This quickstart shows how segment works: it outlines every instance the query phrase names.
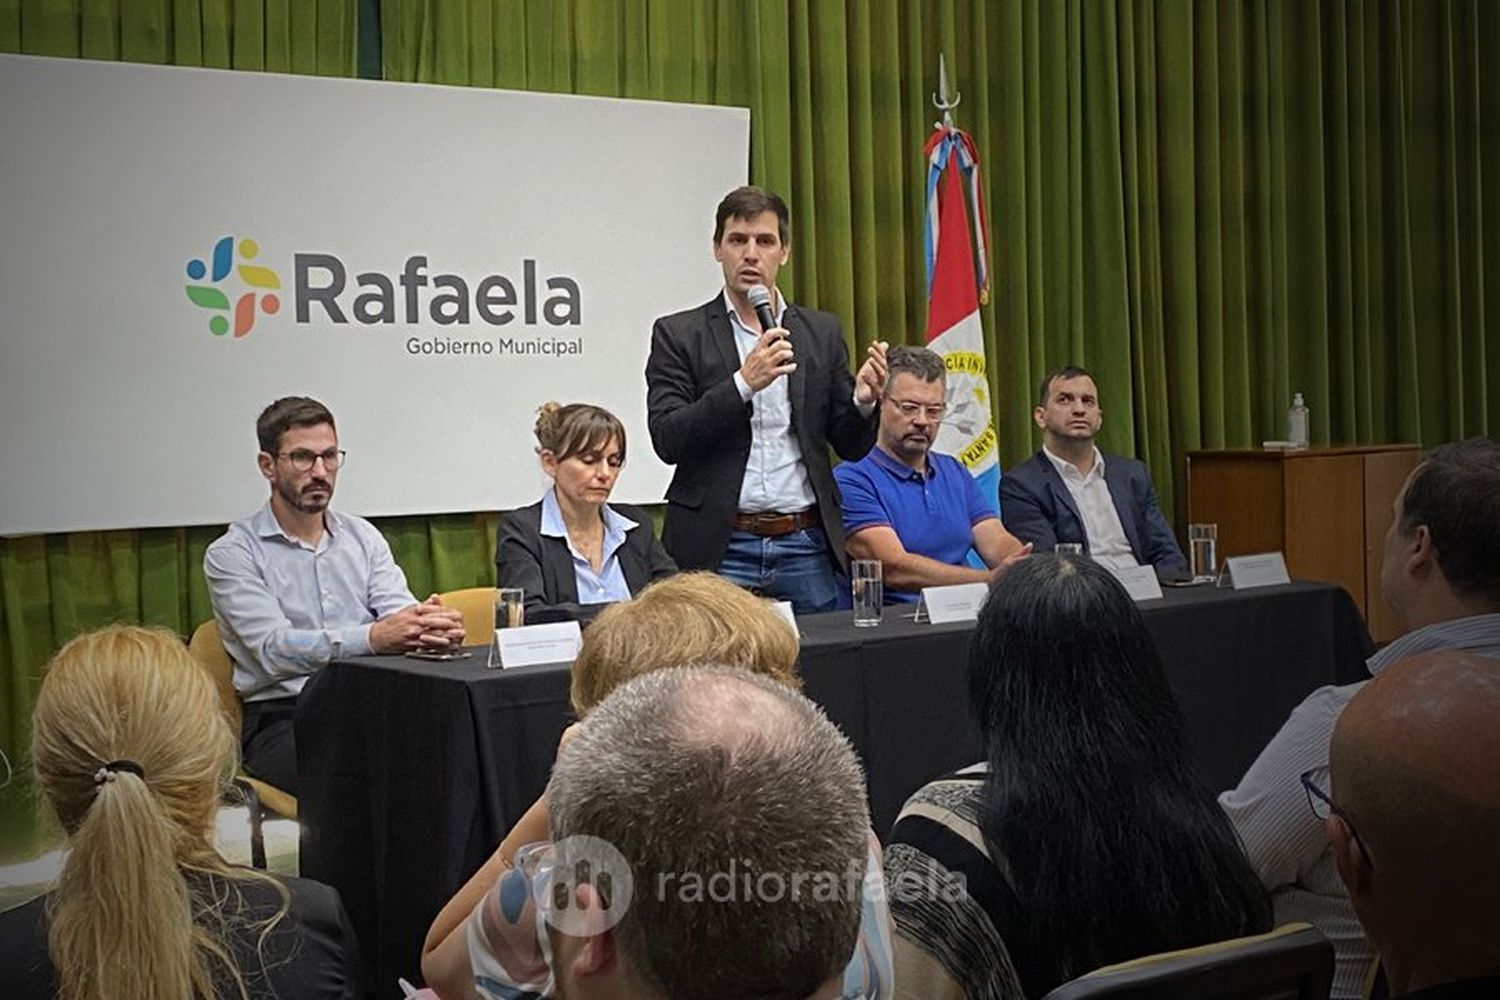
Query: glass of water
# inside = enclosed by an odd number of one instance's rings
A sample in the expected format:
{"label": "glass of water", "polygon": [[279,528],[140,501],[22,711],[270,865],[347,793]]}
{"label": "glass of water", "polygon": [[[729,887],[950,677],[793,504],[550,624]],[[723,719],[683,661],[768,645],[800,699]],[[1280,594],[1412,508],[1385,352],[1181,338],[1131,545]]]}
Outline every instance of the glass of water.
{"label": "glass of water", "polygon": [[494,595],[494,619],[495,633],[491,640],[488,661],[489,668],[497,668],[501,666],[498,634],[501,629],[522,626],[524,622],[524,588],[495,588]]}
{"label": "glass of water", "polygon": [[1068,555],[1080,557],[1084,555],[1084,548],[1082,543],[1073,543],[1059,542],[1054,545],[1054,553],[1058,555]]}
{"label": "glass of water", "polygon": [[854,623],[858,627],[878,626],[882,619],[883,595],[882,563],[878,560],[851,560],[850,567]]}
{"label": "glass of water", "polygon": [[1211,582],[1217,579],[1217,523],[1193,523],[1188,526],[1191,568],[1194,579],[1198,581]]}

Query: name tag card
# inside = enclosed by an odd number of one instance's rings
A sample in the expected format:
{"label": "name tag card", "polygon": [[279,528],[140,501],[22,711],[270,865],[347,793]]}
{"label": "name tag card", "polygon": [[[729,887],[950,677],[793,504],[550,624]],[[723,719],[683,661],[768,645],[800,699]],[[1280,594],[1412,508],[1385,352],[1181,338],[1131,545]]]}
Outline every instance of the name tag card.
{"label": "name tag card", "polygon": [[775,601],[772,606],[775,611],[783,618],[795,634],[800,637],[800,631],[797,624],[794,611],[790,601]]}
{"label": "name tag card", "polygon": [[1225,562],[1225,570],[1229,575],[1233,589],[1240,590],[1286,584],[1291,582],[1283,553],[1276,552],[1227,558]]}
{"label": "name tag card", "polygon": [[923,621],[920,610],[925,609],[926,620],[933,624],[968,621],[975,621],[988,593],[988,584],[976,583],[926,587],[922,589],[919,613],[916,620]]}
{"label": "name tag card", "polygon": [[1153,565],[1142,565],[1131,568],[1110,570],[1116,579],[1122,584],[1133,600],[1138,602],[1163,598],[1163,593]]}
{"label": "name tag card", "polygon": [[578,621],[560,622],[500,629],[495,632],[501,667],[506,668],[555,663],[570,663],[575,660],[581,646],[581,631]]}

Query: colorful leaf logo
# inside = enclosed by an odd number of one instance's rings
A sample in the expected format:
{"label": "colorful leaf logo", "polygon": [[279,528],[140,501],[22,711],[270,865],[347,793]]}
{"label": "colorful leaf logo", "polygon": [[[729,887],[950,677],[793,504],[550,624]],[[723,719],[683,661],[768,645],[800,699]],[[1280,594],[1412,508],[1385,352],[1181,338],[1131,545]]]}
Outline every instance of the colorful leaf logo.
{"label": "colorful leaf logo", "polygon": [[[235,338],[246,336],[254,326],[258,303],[260,311],[272,316],[280,309],[279,297],[272,292],[281,288],[278,275],[270,268],[250,263],[258,255],[259,247],[255,240],[247,238],[239,240],[237,248],[233,236],[224,236],[216,242],[209,263],[197,258],[188,261],[186,272],[191,282],[203,282],[206,278],[211,284],[188,283],[185,290],[189,301],[198,306],[215,312],[208,325],[213,335],[222,336],[231,330],[231,314]],[[232,304],[229,295],[218,285],[230,276],[232,269],[249,289],[240,293]],[[242,261],[236,268],[233,258],[236,248]]]}

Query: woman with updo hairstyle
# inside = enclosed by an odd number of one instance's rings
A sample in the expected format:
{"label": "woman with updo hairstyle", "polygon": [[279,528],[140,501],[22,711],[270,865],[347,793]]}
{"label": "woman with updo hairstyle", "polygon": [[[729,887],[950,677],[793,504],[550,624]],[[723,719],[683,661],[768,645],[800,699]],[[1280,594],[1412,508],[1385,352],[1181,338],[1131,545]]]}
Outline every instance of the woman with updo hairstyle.
{"label": "woman with updo hairstyle", "polygon": [[554,483],[537,503],[507,513],[501,523],[496,550],[497,587],[523,587],[528,621],[590,618],[602,605],[630,598],[652,581],[676,572],[677,567],[655,536],[648,516],[637,507],[607,503],[626,458],[626,434],[620,420],[602,407],[580,403],[565,405],[550,401],[539,408],[535,429],[541,468]]}
{"label": "woman with updo hairstyle", "polygon": [[79,636],[63,646],[47,667],[33,714],[32,754],[38,788],[69,839],[59,882],[44,896],[0,915],[0,995],[10,1000],[96,1000],[240,1000],[356,997],[358,958],[354,936],[335,890],[316,882],[276,877],[228,863],[213,847],[214,822],[224,789],[237,763],[238,745],[210,679],[179,638],[164,630],[116,625]]}

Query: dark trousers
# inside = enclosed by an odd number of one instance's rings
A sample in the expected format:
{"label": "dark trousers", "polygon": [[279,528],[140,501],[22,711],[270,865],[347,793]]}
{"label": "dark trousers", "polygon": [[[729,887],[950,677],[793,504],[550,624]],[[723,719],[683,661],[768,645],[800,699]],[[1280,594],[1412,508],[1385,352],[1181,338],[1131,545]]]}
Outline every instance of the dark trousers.
{"label": "dark trousers", "polygon": [[243,705],[241,738],[243,767],[246,773],[294,796],[298,789],[294,725],[297,697],[250,702]]}

